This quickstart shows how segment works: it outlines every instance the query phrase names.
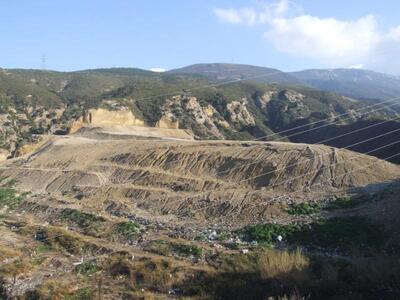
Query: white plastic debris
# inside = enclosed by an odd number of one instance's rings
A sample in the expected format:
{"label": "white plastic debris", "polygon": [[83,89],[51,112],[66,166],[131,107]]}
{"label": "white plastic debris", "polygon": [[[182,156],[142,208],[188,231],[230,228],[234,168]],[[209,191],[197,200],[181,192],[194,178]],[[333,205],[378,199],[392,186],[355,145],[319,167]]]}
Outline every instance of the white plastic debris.
{"label": "white plastic debris", "polygon": [[280,236],[279,234],[277,238],[278,242],[282,242],[283,238],[281,235]]}
{"label": "white plastic debris", "polygon": [[250,251],[247,249],[242,249],[241,252],[242,254],[246,254]]}
{"label": "white plastic debris", "polygon": [[82,259],[78,262],[73,263],[74,266],[77,266],[82,264],[83,262],[83,257],[80,258]]}
{"label": "white plastic debris", "polygon": [[211,232],[208,237],[209,240],[215,240],[217,237],[217,233],[215,230]]}

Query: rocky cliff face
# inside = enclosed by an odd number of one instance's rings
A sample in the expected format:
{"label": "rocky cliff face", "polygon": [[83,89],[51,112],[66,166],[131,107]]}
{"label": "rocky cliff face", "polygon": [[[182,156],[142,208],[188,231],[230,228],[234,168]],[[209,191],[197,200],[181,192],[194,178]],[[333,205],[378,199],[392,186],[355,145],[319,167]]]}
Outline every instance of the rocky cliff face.
{"label": "rocky cliff face", "polygon": [[22,109],[17,109],[13,106],[11,106],[0,114],[0,159],[2,160],[19,155],[23,147],[32,143],[38,142],[41,134],[55,132],[63,126],[63,121],[62,117],[65,111],[65,107],[63,107],[52,109],[47,109],[42,106],[26,106]]}
{"label": "rocky cliff face", "polygon": [[224,106],[222,111],[218,111],[214,106],[208,103],[202,102],[196,97],[189,97],[178,95],[166,100],[162,108],[162,120],[168,120],[170,123],[175,124],[179,123],[182,127],[191,129],[200,137],[210,137],[220,139],[226,139],[225,132],[227,130],[235,131],[239,128],[250,126],[254,126],[255,122],[254,118],[247,108],[248,100],[244,98],[237,101],[233,101]]}
{"label": "rocky cliff face", "polygon": [[237,101],[232,101],[231,103],[227,104],[226,109],[228,113],[229,117],[229,120],[233,123],[239,125],[239,127],[246,127],[251,126],[251,127],[255,125],[255,120],[254,118],[248,110],[247,107],[248,102],[247,98],[242,98],[241,100]]}
{"label": "rocky cliff face", "polygon": [[90,124],[94,126],[111,126],[115,125],[128,126],[145,126],[145,121],[135,116],[129,108],[124,107],[120,109],[112,111],[103,108],[93,109],[88,110],[80,119],[83,123]]}

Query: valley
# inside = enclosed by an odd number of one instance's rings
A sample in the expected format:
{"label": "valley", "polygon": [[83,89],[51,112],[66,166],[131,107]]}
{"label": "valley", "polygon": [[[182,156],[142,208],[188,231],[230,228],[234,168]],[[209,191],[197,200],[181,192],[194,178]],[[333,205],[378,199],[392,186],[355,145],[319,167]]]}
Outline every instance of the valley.
{"label": "valley", "polygon": [[385,97],[375,101],[319,90],[306,85],[292,75],[272,69],[275,77],[267,82],[259,80],[266,70],[249,66],[213,65],[197,65],[160,74],[137,69],[101,69],[66,73],[28,70],[5,70],[0,78],[2,157],[0,169],[0,298],[13,299],[334,299],[352,294],[355,299],[396,298],[399,294],[400,270],[398,266],[400,235],[398,218],[400,183],[398,101]]}

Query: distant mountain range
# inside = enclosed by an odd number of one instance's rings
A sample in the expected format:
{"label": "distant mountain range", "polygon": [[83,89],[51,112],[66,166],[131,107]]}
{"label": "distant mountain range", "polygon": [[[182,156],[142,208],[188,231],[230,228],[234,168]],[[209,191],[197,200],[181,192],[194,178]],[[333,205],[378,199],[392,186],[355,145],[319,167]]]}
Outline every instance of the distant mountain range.
{"label": "distant mountain range", "polygon": [[273,83],[298,84],[302,84],[301,80],[297,79],[297,77],[276,69],[256,66],[236,64],[210,63],[212,64],[196,64],[181,68],[168,71],[171,74],[200,74],[216,80],[226,81],[227,80],[249,80],[264,83]]}
{"label": "distant mountain range", "polygon": [[297,72],[289,73],[304,83],[316,88],[336,92],[351,97],[369,99],[387,99],[395,97],[400,97],[400,78],[395,76],[385,74],[366,70],[344,69],[322,70],[308,70]]}
{"label": "distant mountain range", "polygon": [[197,64],[178,69],[171,70],[169,73],[193,74],[199,74],[219,80],[242,80],[246,79],[259,82],[268,83],[280,83],[298,85],[305,85],[322,90],[335,92],[350,97],[359,99],[382,100],[396,97],[400,97],[400,77],[367,70],[353,69],[319,69],[307,70],[296,72],[285,72],[275,69],[248,65],[232,64],[213,63],[211,64]]}

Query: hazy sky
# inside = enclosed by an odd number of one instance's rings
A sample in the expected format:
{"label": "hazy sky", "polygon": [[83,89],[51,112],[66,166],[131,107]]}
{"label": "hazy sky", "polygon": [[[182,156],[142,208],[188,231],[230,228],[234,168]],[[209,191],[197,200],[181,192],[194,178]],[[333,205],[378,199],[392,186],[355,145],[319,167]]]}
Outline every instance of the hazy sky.
{"label": "hazy sky", "polygon": [[360,67],[400,74],[400,0],[354,0],[338,0],[334,1],[316,0],[289,1],[175,0],[142,1],[114,0],[67,0],[2,0],[0,4],[0,66],[7,68],[41,68],[42,56],[46,55],[46,68],[58,70],[72,70],[114,66],[169,69],[200,62],[233,62],[273,67],[289,71],[307,68]]}

